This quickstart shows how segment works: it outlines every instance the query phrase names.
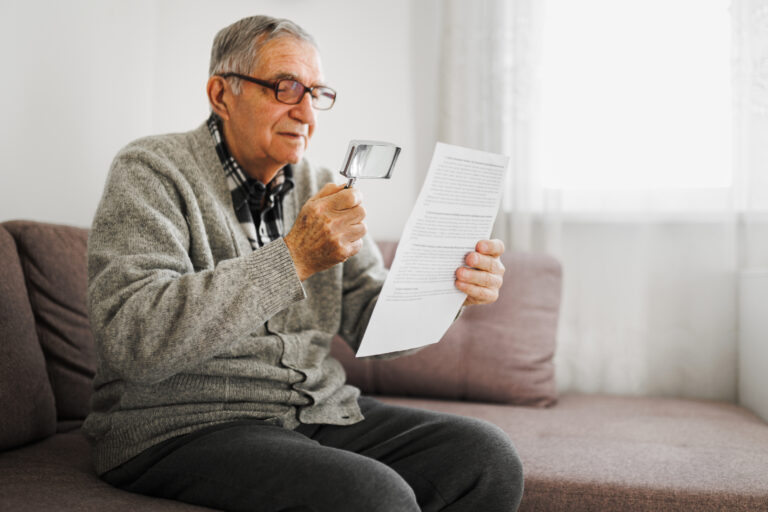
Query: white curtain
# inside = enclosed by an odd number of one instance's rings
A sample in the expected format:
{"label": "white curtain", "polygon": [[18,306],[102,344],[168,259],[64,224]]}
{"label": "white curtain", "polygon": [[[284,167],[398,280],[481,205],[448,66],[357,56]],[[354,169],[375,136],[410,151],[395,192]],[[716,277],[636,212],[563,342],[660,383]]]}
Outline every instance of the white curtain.
{"label": "white curtain", "polygon": [[[545,187],[537,159],[537,124],[540,114],[541,0],[449,0],[442,5],[442,93],[439,113],[442,141],[509,154],[513,160],[496,231],[510,249],[551,253],[563,263],[564,291],[556,358],[557,385],[563,391],[704,398],[734,401],[738,399],[739,284],[745,270],[768,269],[768,233],[763,212],[768,208],[768,122],[768,3],[762,0],[735,0],[731,7],[733,34],[735,179],[732,187],[710,193],[677,191],[671,194],[648,191],[634,193],[632,211],[615,210],[615,197],[603,197],[604,206],[584,216],[564,210],[562,193]],[[704,204],[707,208],[676,208],[681,196]]]}
{"label": "white curtain", "polygon": [[509,249],[546,251],[559,243],[559,211],[557,194],[542,188],[540,177],[534,170],[533,161],[535,111],[537,87],[535,83],[538,48],[537,2],[533,0],[449,0],[443,3],[441,58],[442,88],[439,109],[439,137],[445,142],[509,155],[511,160],[502,207],[495,229],[495,236],[504,239]]}

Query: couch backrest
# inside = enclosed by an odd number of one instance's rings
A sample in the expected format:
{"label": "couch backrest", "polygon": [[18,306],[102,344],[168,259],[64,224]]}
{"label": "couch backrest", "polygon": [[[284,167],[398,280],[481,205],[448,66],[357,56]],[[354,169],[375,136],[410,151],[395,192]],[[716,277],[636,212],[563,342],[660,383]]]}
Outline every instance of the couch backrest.
{"label": "couch backrest", "polygon": [[0,225],[0,450],[5,450],[49,436],[56,431],[56,413],[53,395],[46,371],[45,359],[37,338],[32,310],[28,300],[24,278],[14,238]]}
{"label": "couch backrest", "polygon": [[[26,443],[78,425],[88,413],[96,364],[95,348],[87,317],[87,229],[28,221],[9,221],[0,225],[0,450]],[[507,270],[499,301],[493,305],[469,308],[453,325],[441,342],[412,356],[391,361],[358,360],[340,339],[335,340],[332,353],[347,369],[349,382],[361,388],[365,393],[428,396],[533,405],[548,405],[556,401],[553,360],[560,295],[560,265],[554,258],[509,252],[502,258]],[[379,243],[388,267],[395,255],[396,243]]]}
{"label": "couch backrest", "polygon": [[[86,248],[88,231],[82,228],[27,221],[4,222],[2,226],[13,237],[19,264],[22,269],[28,303],[33,313],[36,337],[45,359],[46,371],[54,399],[58,429],[63,430],[82,421],[88,413],[96,362],[94,344],[87,317],[86,302],[87,271]],[[3,335],[7,332],[4,324]]]}

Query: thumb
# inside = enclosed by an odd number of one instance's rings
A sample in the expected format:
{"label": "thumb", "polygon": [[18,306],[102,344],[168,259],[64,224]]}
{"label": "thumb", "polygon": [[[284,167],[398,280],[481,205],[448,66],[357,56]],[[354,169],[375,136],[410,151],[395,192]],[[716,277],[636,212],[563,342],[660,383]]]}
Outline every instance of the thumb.
{"label": "thumb", "polygon": [[329,183],[324,186],[320,190],[313,198],[320,198],[329,196],[334,194],[338,192],[344,188],[344,184]]}

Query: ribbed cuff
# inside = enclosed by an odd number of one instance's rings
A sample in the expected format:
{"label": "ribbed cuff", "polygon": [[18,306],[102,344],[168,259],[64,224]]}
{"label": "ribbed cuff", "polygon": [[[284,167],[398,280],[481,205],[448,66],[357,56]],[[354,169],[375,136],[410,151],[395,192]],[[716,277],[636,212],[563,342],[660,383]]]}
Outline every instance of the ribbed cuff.
{"label": "ribbed cuff", "polygon": [[261,298],[258,305],[264,318],[268,318],[285,308],[289,304],[300,301],[306,298],[306,293],[297,273],[288,248],[282,237],[256,250],[248,256],[246,266],[248,278],[259,286]]}

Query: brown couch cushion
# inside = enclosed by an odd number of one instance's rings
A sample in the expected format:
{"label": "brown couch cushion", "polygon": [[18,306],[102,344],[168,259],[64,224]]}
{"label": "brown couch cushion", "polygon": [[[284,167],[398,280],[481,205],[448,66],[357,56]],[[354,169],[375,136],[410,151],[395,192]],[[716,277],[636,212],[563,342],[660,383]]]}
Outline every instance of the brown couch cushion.
{"label": "brown couch cushion", "polygon": [[87,229],[26,221],[13,221],[2,224],[15,238],[26,280],[29,298],[35,315],[37,334],[45,355],[49,377],[55,398],[58,420],[84,419],[88,412],[96,361],[94,344],[87,317],[86,302],[87,273],[86,258]]}
{"label": "brown couch cushion", "polygon": [[98,478],[93,467],[89,444],[85,436],[79,431],[65,434],[57,434],[33,445],[1,454],[0,459],[0,511],[19,511],[136,512],[201,512],[209,509],[169,500],[145,496],[124,491],[113,487]]}
{"label": "brown couch cushion", "polygon": [[14,240],[7,231],[0,225],[0,324],[2,331],[0,335],[0,419],[0,451],[8,449],[49,436],[56,431],[56,414],[53,395],[46,371],[45,360],[35,332],[34,318],[28,299],[24,280]]}
{"label": "brown couch cushion", "polygon": [[[557,399],[553,363],[561,288],[561,267],[552,257],[520,253],[507,253],[501,258],[506,268],[504,283],[497,303],[489,305],[468,307],[439,343],[429,346],[416,354],[392,360],[357,359],[345,343],[337,338],[333,346],[333,355],[341,361],[347,371],[348,381],[366,393],[434,397],[538,406],[551,405]],[[393,259],[395,244],[380,244],[387,267]]]}
{"label": "brown couch cushion", "polygon": [[746,409],[730,404],[699,400],[564,394],[553,408],[512,407],[501,405],[402,398],[376,397],[389,403],[475,417],[492,422],[508,433],[523,462],[525,481],[524,495],[519,511],[578,512],[605,511],[686,511],[707,512],[768,511],[768,425]]}

